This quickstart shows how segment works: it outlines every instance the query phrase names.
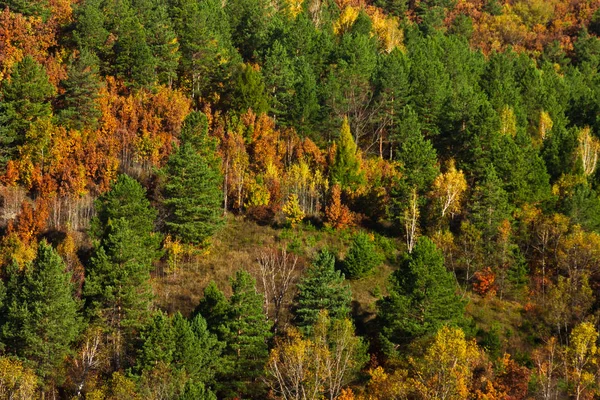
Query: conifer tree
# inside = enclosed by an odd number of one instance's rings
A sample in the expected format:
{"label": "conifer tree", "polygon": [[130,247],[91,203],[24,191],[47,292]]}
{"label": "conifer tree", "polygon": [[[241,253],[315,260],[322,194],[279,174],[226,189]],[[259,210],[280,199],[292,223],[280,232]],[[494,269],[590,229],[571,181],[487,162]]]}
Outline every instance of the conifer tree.
{"label": "conifer tree", "polygon": [[75,23],[74,39],[80,51],[90,51],[100,57],[105,50],[105,45],[110,32],[105,28],[106,16],[102,8],[103,0],[86,0],[74,11]]}
{"label": "conifer tree", "polygon": [[67,272],[64,262],[55,250],[45,240],[39,243],[37,256],[34,261],[20,271],[16,265],[10,271],[5,304],[0,315],[1,336],[9,351],[20,357],[26,358],[35,363],[39,376],[46,377],[56,373],[81,329],[82,321],[78,314],[79,305],[74,296],[74,288],[71,282],[71,274]]}
{"label": "conifer tree", "polygon": [[228,301],[222,291],[217,286],[215,282],[211,281],[208,286],[204,290],[203,297],[193,313],[194,316],[200,316],[205,319],[209,330],[214,333],[219,333],[219,326],[225,321],[225,317],[228,311],[229,305]]}
{"label": "conifer tree", "polygon": [[25,134],[31,125],[37,120],[51,115],[51,105],[49,101],[55,93],[55,87],[50,83],[44,67],[37,62],[30,56],[26,56],[23,60],[13,66],[10,80],[4,80],[1,87],[0,116],[0,163],[4,164],[15,155],[18,146],[23,144],[25,140]]}
{"label": "conifer tree", "polygon": [[229,364],[220,380],[223,392],[233,394],[237,393],[254,394],[260,393],[262,385],[259,380],[262,373],[262,369],[268,357],[268,345],[267,340],[271,337],[270,326],[263,309],[264,300],[263,295],[257,292],[255,280],[247,271],[239,270],[231,281],[231,285],[233,294],[229,300],[229,308],[222,328],[222,336],[226,345],[224,352],[225,362]]}
{"label": "conifer tree", "polygon": [[98,60],[94,54],[88,50],[82,50],[76,60],[72,60],[67,71],[67,78],[61,84],[65,92],[59,97],[59,102],[61,109],[58,115],[59,121],[66,126],[79,130],[86,128],[92,130],[97,127],[101,113],[98,101],[99,91],[101,84],[99,76]]}
{"label": "conifer tree", "polygon": [[214,141],[207,136],[206,117],[200,113],[192,113],[187,117],[182,131],[181,144],[169,159],[164,169],[166,183],[164,187],[165,203],[168,214],[166,218],[166,228],[175,236],[188,243],[199,244],[211,236],[222,223],[222,205],[221,193],[222,175],[220,169],[220,163],[217,157]]}
{"label": "conifer tree", "polygon": [[158,247],[161,237],[152,232],[156,213],[145,196],[145,191],[137,181],[125,175],[120,175],[111,189],[97,200],[97,216],[92,222],[92,235],[96,240],[93,255],[86,270],[86,278],[83,292],[89,314],[108,327],[111,341],[115,366],[119,367],[123,353],[124,339],[130,338],[149,318],[152,294],[149,282],[152,263],[159,256]]}
{"label": "conifer tree", "polygon": [[498,176],[493,166],[490,166],[487,170],[483,181],[478,185],[476,185],[473,196],[473,203],[471,206],[471,219],[473,223],[483,234],[485,241],[489,241],[497,235],[499,224],[505,219],[511,219],[511,207],[508,199],[508,195],[502,186],[502,182]]}
{"label": "conifer tree", "polygon": [[382,262],[382,256],[378,253],[374,242],[369,235],[363,232],[360,232],[354,236],[352,243],[344,260],[344,271],[349,278],[360,278],[367,275]]}
{"label": "conifer tree", "polygon": [[411,253],[406,254],[399,269],[394,272],[390,278],[389,287],[389,295],[377,302],[378,314],[378,323],[381,328],[380,339],[384,349],[388,355],[394,355],[398,344],[405,344],[415,338],[428,334],[434,333],[444,324],[454,325],[464,323],[464,303],[456,293],[457,289],[456,282],[451,273],[446,270],[443,256],[432,241],[426,237],[420,237]]}
{"label": "conifer tree", "polygon": [[335,256],[326,250],[322,250],[307,270],[304,277],[298,285],[298,294],[296,298],[296,308],[295,312],[298,326],[310,329],[310,327],[316,323],[320,310],[327,310],[331,318],[336,319],[345,318],[350,311],[351,295],[350,288],[345,282],[344,275],[340,272],[335,270]]}
{"label": "conifer tree", "polygon": [[360,166],[357,154],[357,146],[351,132],[347,117],[343,121],[336,149],[335,159],[330,171],[331,181],[339,184],[343,189],[354,188],[363,181],[363,177],[360,171]]}
{"label": "conifer tree", "polygon": [[427,190],[439,172],[437,164],[437,154],[430,140],[426,139],[422,133],[422,126],[417,115],[410,107],[406,107],[403,111],[399,129],[400,134],[398,140],[400,144],[397,151],[397,158],[402,164],[401,170],[404,175],[406,186],[410,188],[415,187],[420,194]]}

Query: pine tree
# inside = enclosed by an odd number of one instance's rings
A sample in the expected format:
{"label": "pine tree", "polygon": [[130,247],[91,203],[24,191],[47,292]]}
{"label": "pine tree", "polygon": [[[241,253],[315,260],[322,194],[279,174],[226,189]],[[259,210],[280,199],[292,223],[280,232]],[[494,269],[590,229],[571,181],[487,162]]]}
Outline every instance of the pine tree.
{"label": "pine tree", "polygon": [[60,111],[58,115],[58,119],[62,124],[77,130],[81,130],[85,128],[92,130],[96,129],[101,113],[98,101],[99,91],[101,85],[99,75],[98,61],[95,55],[87,50],[83,50],[76,59],[69,64],[67,72],[68,78],[61,83],[64,93],[59,97]]}
{"label": "pine tree", "polygon": [[160,363],[171,366],[173,370],[183,373],[186,381],[183,385],[194,384],[209,385],[213,383],[215,373],[219,367],[222,344],[217,340],[216,336],[207,330],[206,321],[199,315],[191,320],[184,318],[180,313],[176,313],[172,318],[167,316],[163,312],[158,312],[151,322],[145,326],[140,335],[142,343],[138,351],[136,369],[139,371],[150,370]]}
{"label": "pine tree", "polygon": [[348,119],[344,118],[339,138],[336,149],[335,159],[330,171],[331,181],[339,184],[343,189],[354,188],[363,181],[363,177],[360,171],[360,166],[357,154],[357,146],[351,133]]}
{"label": "pine tree", "polygon": [[179,48],[179,44],[168,15],[167,5],[164,2],[156,0],[132,0],[132,5],[135,9],[146,32],[147,43],[155,62],[156,74],[159,83],[171,86],[176,79],[178,62],[180,57]]}
{"label": "pine tree", "polygon": [[399,129],[400,134],[398,140],[400,144],[397,151],[397,158],[402,164],[401,170],[407,187],[416,187],[419,193],[427,191],[435,178],[439,173],[439,169],[437,165],[437,154],[430,140],[426,139],[422,133],[422,128],[417,115],[410,107],[406,107],[403,111]]}
{"label": "pine tree", "polygon": [[221,193],[222,175],[220,169],[220,163],[217,157],[214,141],[207,136],[206,117],[199,113],[193,113],[187,117],[182,131],[181,144],[175,152],[169,159],[164,169],[165,180],[164,193],[165,198],[164,203],[167,209],[166,228],[175,236],[188,243],[199,244],[211,236],[222,223],[222,214]]}
{"label": "pine tree", "polygon": [[350,288],[345,282],[344,275],[340,272],[335,270],[335,256],[326,250],[322,250],[307,270],[304,277],[298,285],[298,293],[296,299],[296,308],[295,312],[298,326],[307,328],[309,331],[311,326],[316,324],[320,310],[327,310],[331,318],[336,319],[345,318],[350,311],[351,295]]}
{"label": "pine tree", "polygon": [[217,286],[215,282],[211,281],[208,286],[204,290],[203,297],[193,313],[194,316],[199,316],[205,319],[209,330],[214,333],[218,333],[221,324],[225,321],[225,317],[228,311],[229,303],[222,291]]}
{"label": "pine tree", "polygon": [[176,313],[172,320],[173,331],[176,345],[173,355],[173,362],[179,369],[184,370],[191,381],[208,385],[214,384],[215,373],[219,368],[224,343],[218,341],[217,337],[208,330],[207,322],[201,315],[197,315],[190,320],[183,317],[180,313]]}
{"label": "pine tree", "polygon": [[493,166],[490,166],[487,170],[483,181],[478,185],[476,185],[473,196],[473,203],[471,206],[471,219],[474,225],[483,233],[484,241],[489,241],[497,235],[499,225],[503,220],[511,218],[511,207],[508,199],[508,195],[502,186],[502,182],[498,176]]}
{"label": "pine tree", "polygon": [[119,38],[113,49],[115,53],[115,61],[113,67],[117,76],[135,85],[144,86],[148,86],[156,83],[156,71],[157,61],[147,43],[147,34],[143,26],[136,15],[126,15],[119,28]]}
{"label": "pine tree", "polygon": [[158,248],[161,238],[153,230],[156,213],[145,196],[145,191],[137,181],[125,175],[120,175],[110,191],[101,196],[96,203],[97,215],[92,222],[91,234],[96,240],[93,255],[86,270],[86,279],[83,292],[89,314],[103,323],[109,328],[113,349],[113,362],[119,367],[124,349],[123,338],[128,338],[143,326],[149,316],[152,294],[149,282],[152,263],[159,255]]}
{"label": "pine tree", "polygon": [[106,20],[106,16],[102,8],[103,0],[87,0],[74,10],[75,24],[76,24],[73,36],[75,41],[80,51],[90,51],[100,57],[105,50],[105,45],[109,36],[109,33],[105,26]]}
{"label": "pine tree", "polygon": [[82,321],[78,314],[79,305],[74,296],[74,288],[71,282],[71,274],[66,271],[66,267],[60,256],[45,240],[39,243],[37,256],[34,261],[20,271],[15,265],[10,273],[5,304],[0,315],[1,336],[9,351],[35,363],[39,375],[43,377],[56,374],[71,346],[82,328]]}
{"label": "pine tree", "polygon": [[106,236],[94,250],[94,254],[89,263],[83,293],[86,299],[86,305],[89,313],[93,319],[98,320],[108,327],[112,343],[113,361],[117,369],[121,366],[125,343],[147,320],[150,316],[150,309],[152,294],[150,283],[151,258],[145,251],[144,239],[131,229],[128,221],[124,218],[109,221],[106,231]]}
{"label": "pine tree", "polygon": [[51,105],[49,101],[55,93],[55,88],[49,81],[45,69],[30,56],[26,56],[23,60],[13,66],[10,80],[2,81],[0,108],[0,163],[4,164],[15,155],[18,146],[23,144],[25,140],[25,135],[31,124],[40,119],[51,115]]}
{"label": "pine tree", "polygon": [[127,221],[128,226],[145,244],[140,253],[145,257],[143,262],[149,262],[158,257],[157,250],[161,240],[160,235],[154,233],[154,222],[157,216],[157,212],[151,205],[146,196],[146,191],[138,181],[125,174],[120,174],[109,191],[100,196],[95,203],[96,209],[96,215],[91,222],[91,235],[97,240],[101,241],[107,238],[110,229],[110,223],[123,218]]}
{"label": "pine tree", "polygon": [[267,340],[271,337],[270,325],[263,310],[264,299],[262,294],[257,292],[255,280],[249,273],[242,270],[236,273],[235,277],[231,279],[232,295],[229,301],[229,309],[222,327],[223,336],[226,346],[224,351],[225,361],[230,364],[220,380],[223,391],[230,394],[241,393],[247,394],[261,392],[262,385],[258,379],[262,373],[262,369],[268,357],[268,345]]}
{"label": "pine tree", "polygon": [[380,265],[382,261],[382,257],[377,251],[375,244],[371,237],[367,234],[363,232],[360,232],[354,236],[352,243],[344,260],[344,273],[350,278],[360,278],[369,274],[375,268]]}
{"label": "pine tree", "polygon": [[434,333],[444,324],[456,325],[464,323],[464,303],[456,293],[457,289],[456,281],[450,272],[445,269],[443,256],[432,241],[426,237],[420,237],[411,254],[406,254],[399,269],[390,276],[389,295],[377,302],[378,314],[378,324],[381,328],[380,339],[384,349],[389,355],[394,355],[397,345],[406,343],[415,338],[425,335]]}

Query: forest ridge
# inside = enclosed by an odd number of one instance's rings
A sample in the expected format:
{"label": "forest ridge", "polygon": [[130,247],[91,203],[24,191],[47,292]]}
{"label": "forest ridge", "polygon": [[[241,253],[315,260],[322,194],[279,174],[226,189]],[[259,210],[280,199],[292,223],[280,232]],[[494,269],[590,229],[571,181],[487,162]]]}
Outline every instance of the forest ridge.
{"label": "forest ridge", "polygon": [[600,38],[600,0],[0,0],[0,399],[173,400],[264,399],[392,400],[397,399],[591,399],[600,397],[599,299],[600,277]]}

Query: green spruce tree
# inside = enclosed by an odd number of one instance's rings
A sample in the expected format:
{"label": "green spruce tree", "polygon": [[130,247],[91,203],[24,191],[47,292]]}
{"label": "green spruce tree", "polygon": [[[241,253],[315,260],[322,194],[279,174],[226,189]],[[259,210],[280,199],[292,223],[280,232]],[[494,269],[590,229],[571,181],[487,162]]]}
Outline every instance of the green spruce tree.
{"label": "green spruce tree", "polygon": [[262,374],[262,369],[268,359],[268,340],[271,336],[270,325],[263,310],[264,299],[262,294],[257,292],[255,279],[248,273],[240,269],[231,280],[232,295],[229,301],[229,308],[221,328],[223,340],[226,344],[224,351],[224,362],[225,368],[219,380],[220,391],[224,396],[264,395],[264,386],[260,378]]}
{"label": "green spruce tree", "polygon": [[345,274],[350,278],[360,278],[365,276],[372,272],[374,268],[380,265],[382,261],[382,257],[378,252],[374,242],[369,235],[363,232],[360,232],[353,237],[352,243],[344,260],[343,265]]}
{"label": "green spruce tree", "polygon": [[100,106],[98,102],[99,92],[101,85],[99,74],[98,60],[94,54],[88,50],[82,50],[76,60],[71,60],[67,70],[67,79],[61,82],[63,92],[58,99],[61,110],[58,114],[58,119],[60,123],[68,127],[80,130],[86,128],[92,130],[96,129],[98,125],[98,121],[101,116]]}

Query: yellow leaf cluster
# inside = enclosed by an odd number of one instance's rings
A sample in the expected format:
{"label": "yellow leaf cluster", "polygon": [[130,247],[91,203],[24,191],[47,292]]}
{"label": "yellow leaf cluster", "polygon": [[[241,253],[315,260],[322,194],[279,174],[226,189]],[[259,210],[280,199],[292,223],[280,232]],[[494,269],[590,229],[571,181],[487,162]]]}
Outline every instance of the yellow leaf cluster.
{"label": "yellow leaf cluster", "polygon": [[447,171],[444,173],[437,176],[433,183],[432,197],[438,200],[439,205],[441,209],[441,213],[442,219],[448,213],[453,214],[460,212],[460,205],[463,195],[467,188],[467,184],[466,179],[462,170],[457,170],[453,158],[448,162]]}
{"label": "yellow leaf cluster", "polygon": [[464,332],[458,328],[452,328],[445,326],[438,331],[433,342],[427,350],[423,360],[411,360],[416,372],[416,376],[413,380],[416,391],[424,398],[468,399],[473,369],[482,357],[482,353],[474,341],[466,341]]}
{"label": "yellow leaf cluster", "polygon": [[359,14],[359,10],[358,9],[348,5],[344,9],[340,15],[338,19],[334,24],[333,27],[335,34],[341,35],[347,32],[352,26],[356,20]]}
{"label": "yellow leaf cluster", "polygon": [[600,142],[597,138],[593,136],[589,127],[584,127],[579,134],[579,156],[581,160],[584,174],[588,176],[592,175],[596,169],[598,158],[598,154],[600,150]]}
{"label": "yellow leaf cluster", "polygon": [[398,18],[384,15],[379,9],[376,8],[370,15],[372,22],[372,28],[373,32],[377,37],[382,46],[383,50],[388,53],[397,48],[404,50],[403,46],[404,34],[403,30],[400,27]]}
{"label": "yellow leaf cluster", "polygon": [[282,208],[282,210],[286,217],[286,219],[293,227],[303,220],[305,216],[304,212],[300,206],[297,194],[290,194],[286,203]]}
{"label": "yellow leaf cluster", "polygon": [[33,371],[24,367],[20,361],[10,359],[5,357],[0,357],[0,399],[32,399],[36,397],[35,395],[37,387],[37,377]]}

